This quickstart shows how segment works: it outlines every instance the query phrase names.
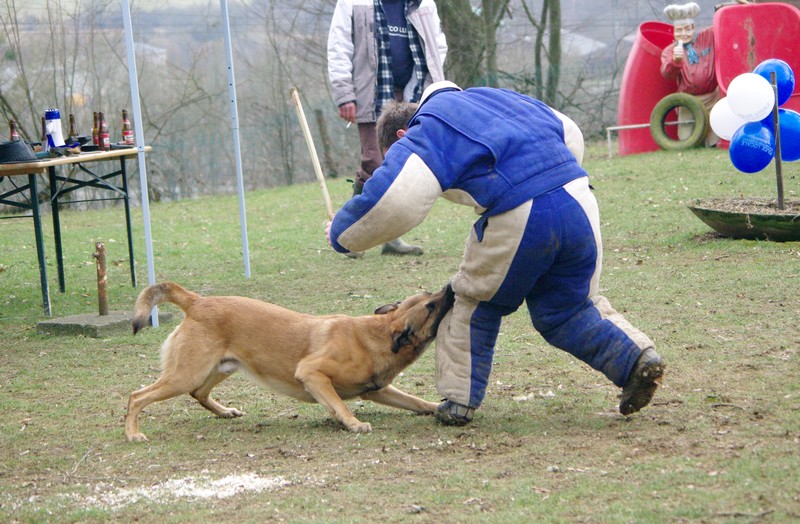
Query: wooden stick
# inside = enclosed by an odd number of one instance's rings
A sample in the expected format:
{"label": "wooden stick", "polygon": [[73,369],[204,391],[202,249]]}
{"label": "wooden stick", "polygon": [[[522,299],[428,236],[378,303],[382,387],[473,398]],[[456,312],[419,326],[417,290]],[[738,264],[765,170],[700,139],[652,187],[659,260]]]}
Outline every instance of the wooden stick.
{"label": "wooden stick", "polygon": [[299,122],[307,144],[311,158],[315,174],[321,188],[329,219],[333,219],[334,212],[320,163],[300,100],[299,93],[296,87],[292,87],[290,92],[292,101],[296,108]]}
{"label": "wooden stick", "polygon": [[95,242],[96,252],[92,255],[96,259],[97,271],[98,298],[99,316],[106,316],[109,314],[108,305],[107,280],[106,249],[104,243],[100,242]]}

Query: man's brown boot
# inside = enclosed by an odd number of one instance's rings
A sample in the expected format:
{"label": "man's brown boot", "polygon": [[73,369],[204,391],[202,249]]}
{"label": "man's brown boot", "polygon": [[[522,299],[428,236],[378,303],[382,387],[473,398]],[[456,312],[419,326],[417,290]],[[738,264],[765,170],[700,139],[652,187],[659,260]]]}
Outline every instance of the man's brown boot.
{"label": "man's brown boot", "polygon": [[449,400],[444,400],[437,408],[437,410],[434,414],[437,420],[446,425],[457,426],[463,426],[471,422],[474,415],[475,409]]}
{"label": "man's brown boot", "polygon": [[619,412],[624,415],[629,415],[638,411],[649,404],[662,380],[665,368],[663,361],[653,348],[647,348],[639,358],[620,396]]}

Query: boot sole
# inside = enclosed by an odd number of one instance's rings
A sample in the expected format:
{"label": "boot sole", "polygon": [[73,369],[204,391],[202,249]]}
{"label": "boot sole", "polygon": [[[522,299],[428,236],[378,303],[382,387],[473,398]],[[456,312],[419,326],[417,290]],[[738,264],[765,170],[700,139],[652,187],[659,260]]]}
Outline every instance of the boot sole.
{"label": "boot sole", "polygon": [[620,413],[627,416],[640,410],[650,403],[657,389],[661,383],[666,365],[662,362],[656,362],[645,366],[639,371],[639,375],[635,379],[638,383],[630,394],[626,396],[624,392],[619,407]]}
{"label": "boot sole", "polygon": [[437,411],[434,413],[434,417],[441,423],[448,426],[464,426],[470,423],[471,419],[456,417],[450,414]]}
{"label": "boot sole", "polygon": [[382,255],[405,256],[420,256],[424,254],[424,251],[415,249],[411,249],[407,251],[389,250],[382,250],[381,253]]}

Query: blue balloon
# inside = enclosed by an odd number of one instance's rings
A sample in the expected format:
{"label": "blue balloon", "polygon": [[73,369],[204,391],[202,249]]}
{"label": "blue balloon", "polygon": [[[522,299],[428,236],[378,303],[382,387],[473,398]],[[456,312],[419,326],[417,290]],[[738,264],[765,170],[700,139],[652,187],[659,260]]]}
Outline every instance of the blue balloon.
{"label": "blue balloon", "polygon": [[790,162],[800,160],[800,113],[795,111],[781,108],[779,112],[780,141],[781,145],[781,159]]}
{"label": "blue balloon", "polygon": [[795,75],[791,68],[785,61],[778,59],[769,59],[762,62],[755,68],[753,72],[767,79],[771,83],[770,72],[776,72],[776,82],[778,94],[778,105],[781,106],[792,96],[795,88]]}
{"label": "blue balloon", "polygon": [[745,124],[735,132],[730,142],[729,155],[734,166],[739,170],[746,173],[755,173],[767,167],[775,155],[775,137],[771,130],[759,121]]}

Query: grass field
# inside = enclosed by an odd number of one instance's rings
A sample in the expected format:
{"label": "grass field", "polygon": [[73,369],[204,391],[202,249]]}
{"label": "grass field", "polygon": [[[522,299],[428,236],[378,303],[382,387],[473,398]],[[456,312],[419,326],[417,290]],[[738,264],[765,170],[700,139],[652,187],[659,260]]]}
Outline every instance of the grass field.
{"label": "grass field", "polygon": [[[320,407],[271,394],[237,375],[215,389],[220,401],[248,413],[236,420],[218,420],[187,396],[152,405],[140,418],[148,443],[127,443],[122,426],[129,393],[158,376],[158,346],[182,316],[172,305],[161,307],[175,318],[159,328],[102,339],[38,335],[35,324],[43,319],[31,220],[0,220],[0,520],[4,522],[392,522],[791,522],[800,520],[800,243],[734,240],[718,237],[686,208],[691,199],[718,196],[775,196],[774,171],[747,176],[734,170],[724,151],[662,152],[607,160],[604,143],[595,145],[585,161],[601,210],[605,255],[602,293],[635,325],[651,336],[668,365],[664,385],[651,406],[627,419],[616,412],[618,390],[601,375],[543,342],[521,310],[503,322],[487,398],[470,426],[445,428],[434,420],[366,402],[348,402],[360,420],[372,423],[372,434],[348,434]],[[377,248],[358,261],[334,254],[323,237],[324,208],[318,186],[310,184],[248,193],[247,202],[252,278],[244,279],[236,197],[226,196],[151,205],[156,278],[173,280],[203,294],[242,294],[313,314],[342,313],[361,315],[422,289],[437,290],[457,269],[466,234],[475,217],[469,209],[439,201],[427,221],[403,238],[426,248],[424,257],[382,257]],[[67,292],[58,294],[49,217],[44,219],[54,316],[97,312],[94,241],[108,245],[110,310],[130,310],[139,290],[130,286],[122,209],[62,212]],[[402,389],[436,402],[433,348],[394,382]],[[787,199],[799,197],[800,163],[783,164]],[[139,281],[147,282],[140,209],[134,219]],[[349,197],[348,183],[335,179],[329,186],[336,207]]]}

